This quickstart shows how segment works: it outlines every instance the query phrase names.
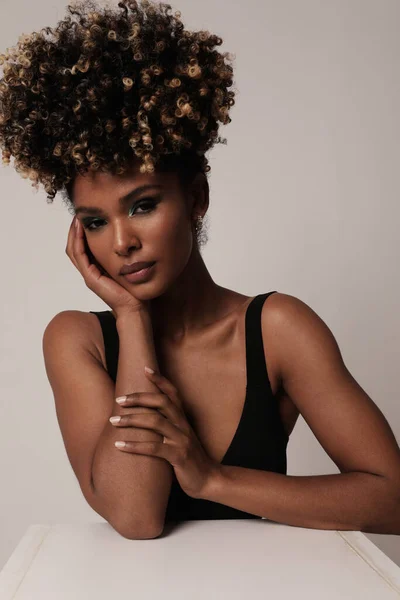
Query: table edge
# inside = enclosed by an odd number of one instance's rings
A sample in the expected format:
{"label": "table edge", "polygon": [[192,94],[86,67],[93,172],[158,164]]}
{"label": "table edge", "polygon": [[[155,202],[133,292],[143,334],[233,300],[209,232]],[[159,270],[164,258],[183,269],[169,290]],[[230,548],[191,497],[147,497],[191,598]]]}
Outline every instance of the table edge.
{"label": "table edge", "polygon": [[358,531],[350,531],[336,530],[336,532],[359,556],[363,560],[376,572],[380,575],[389,586],[395,591],[400,594],[400,567],[391,559],[363,533]]}
{"label": "table edge", "polygon": [[43,542],[51,530],[53,526],[44,524],[34,524],[29,526],[25,533],[5,564],[0,572],[0,598],[3,600],[11,600],[16,596],[17,591],[29,570]]}

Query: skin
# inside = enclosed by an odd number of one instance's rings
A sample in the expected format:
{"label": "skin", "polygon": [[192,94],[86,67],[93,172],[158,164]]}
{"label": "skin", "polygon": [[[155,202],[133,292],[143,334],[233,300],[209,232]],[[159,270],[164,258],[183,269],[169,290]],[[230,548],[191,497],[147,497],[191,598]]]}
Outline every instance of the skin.
{"label": "skin", "polygon": [[[122,176],[99,172],[77,176],[73,187],[73,200],[76,211],[82,206],[102,208],[104,215],[94,216],[81,211],[77,215],[83,226],[88,246],[94,257],[108,275],[140,301],[150,302],[154,335],[159,339],[168,338],[168,341],[179,345],[200,332],[206,325],[217,321],[240,305],[246,297],[218,285],[213,281],[197,246],[194,227],[197,218],[206,214],[209,204],[209,192],[207,178],[200,172],[186,192],[181,188],[177,173],[165,173],[141,174],[136,163],[130,171]],[[131,283],[118,273],[123,264],[139,260],[156,261],[154,276],[142,283]],[[119,206],[118,199],[137,187],[150,184],[163,185],[162,189],[150,189],[127,201],[123,209]],[[158,203],[151,205],[150,200]]]}

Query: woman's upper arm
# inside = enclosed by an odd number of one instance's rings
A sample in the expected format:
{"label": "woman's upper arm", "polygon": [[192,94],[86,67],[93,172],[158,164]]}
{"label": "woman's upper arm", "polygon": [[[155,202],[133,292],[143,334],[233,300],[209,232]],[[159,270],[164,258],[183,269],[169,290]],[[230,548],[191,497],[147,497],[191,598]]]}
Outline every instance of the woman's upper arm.
{"label": "woman's upper arm", "polygon": [[345,365],[335,337],[321,318],[306,304],[297,298],[287,294],[273,294],[268,309],[263,314],[273,335],[274,351],[283,388],[293,401],[320,443],[341,472],[360,471],[384,476],[394,481],[400,491],[400,450],[395,437],[383,413],[353,377]]}
{"label": "woman's upper arm", "polygon": [[86,499],[92,507],[96,510],[91,467],[95,449],[101,434],[112,412],[114,401],[114,383],[102,366],[92,353],[89,346],[90,332],[85,314],[75,311],[63,311],[55,316],[47,326],[43,335],[43,352],[47,376],[53,392],[57,417],[68,458]]}

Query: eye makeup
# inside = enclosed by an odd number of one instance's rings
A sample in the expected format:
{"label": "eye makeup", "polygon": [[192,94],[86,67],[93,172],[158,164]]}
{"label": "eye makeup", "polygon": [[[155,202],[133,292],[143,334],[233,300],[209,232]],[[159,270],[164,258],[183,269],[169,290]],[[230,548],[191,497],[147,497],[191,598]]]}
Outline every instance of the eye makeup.
{"label": "eye makeup", "polygon": [[[153,212],[160,200],[160,197],[155,198],[153,197],[145,197],[135,202],[131,207],[135,212],[139,209],[143,211],[137,214],[144,215]],[[94,219],[89,217],[87,218],[83,218],[82,221],[83,227],[88,231],[96,231],[102,227],[97,225],[103,221],[103,219]]]}

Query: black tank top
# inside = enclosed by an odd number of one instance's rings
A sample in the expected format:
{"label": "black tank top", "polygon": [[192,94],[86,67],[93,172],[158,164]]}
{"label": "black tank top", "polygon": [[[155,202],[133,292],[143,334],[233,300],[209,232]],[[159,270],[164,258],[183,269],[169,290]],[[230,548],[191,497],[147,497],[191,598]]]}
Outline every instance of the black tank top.
{"label": "black tank top", "polygon": [[[246,364],[247,371],[246,394],[241,419],[230,445],[220,464],[269,471],[286,474],[287,468],[286,451],[288,440],[280,415],[278,402],[273,394],[268,376],[264,353],[261,324],[261,313],[263,304],[267,297],[275,292],[256,295],[246,308],[245,324]],[[164,522],[189,520],[262,518],[256,515],[235,509],[226,505],[208,500],[191,498],[181,488],[174,473]],[[99,318],[103,333],[107,368],[110,377],[116,382],[119,350],[119,341],[115,318],[111,311],[89,311]]]}

